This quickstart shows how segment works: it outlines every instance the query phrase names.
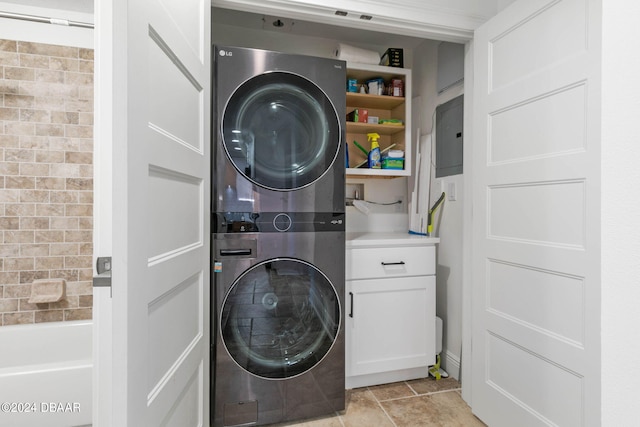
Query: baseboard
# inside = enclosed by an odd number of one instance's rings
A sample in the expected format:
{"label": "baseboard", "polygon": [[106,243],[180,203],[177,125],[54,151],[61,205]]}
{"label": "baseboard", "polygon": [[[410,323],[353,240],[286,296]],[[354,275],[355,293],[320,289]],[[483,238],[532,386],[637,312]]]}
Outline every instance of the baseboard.
{"label": "baseboard", "polygon": [[395,371],[355,376],[346,376],[345,388],[350,389],[382,384],[386,384],[396,382],[424,378],[428,377],[428,367],[423,367],[399,370]]}
{"label": "baseboard", "polygon": [[441,354],[442,362],[442,367],[449,375],[449,376],[454,378],[459,381],[460,377],[460,368],[461,364],[460,357],[446,350],[443,358]]}

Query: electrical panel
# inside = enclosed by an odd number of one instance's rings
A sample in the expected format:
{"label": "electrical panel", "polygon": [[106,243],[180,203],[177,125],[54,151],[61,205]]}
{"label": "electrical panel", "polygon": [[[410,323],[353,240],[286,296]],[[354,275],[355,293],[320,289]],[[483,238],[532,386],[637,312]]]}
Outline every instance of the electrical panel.
{"label": "electrical panel", "polygon": [[464,109],[463,94],[435,108],[436,110],[436,152],[435,156],[436,172],[436,178],[444,177],[463,173],[463,111]]}

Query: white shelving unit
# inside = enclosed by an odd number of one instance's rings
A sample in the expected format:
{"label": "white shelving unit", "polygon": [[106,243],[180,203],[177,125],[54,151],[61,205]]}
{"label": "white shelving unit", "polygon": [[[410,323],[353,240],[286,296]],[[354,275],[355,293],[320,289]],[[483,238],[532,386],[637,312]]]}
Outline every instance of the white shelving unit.
{"label": "white shelving unit", "polygon": [[[400,97],[354,93],[347,93],[346,110],[348,114],[356,108],[367,109],[370,116],[376,116],[382,119],[399,119],[403,121],[403,125],[386,125],[350,122],[346,122],[346,138],[348,144],[350,165],[346,172],[347,177],[384,177],[411,176],[411,95],[412,91],[411,70],[384,66],[354,63],[347,63],[347,78],[357,80],[360,85],[368,80],[376,78],[382,78],[387,82],[393,79],[401,79],[404,83],[404,97]],[[393,149],[399,149],[405,152],[404,170],[356,168],[354,167],[366,160],[366,156],[353,143],[354,139],[366,149],[370,149],[366,133],[377,132],[380,136],[380,149],[383,150],[393,144]]]}

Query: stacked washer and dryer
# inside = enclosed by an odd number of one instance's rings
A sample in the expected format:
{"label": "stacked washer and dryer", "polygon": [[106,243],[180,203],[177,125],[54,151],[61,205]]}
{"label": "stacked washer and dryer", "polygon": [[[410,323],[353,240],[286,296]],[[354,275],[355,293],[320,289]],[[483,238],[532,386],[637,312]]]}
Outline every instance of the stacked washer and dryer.
{"label": "stacked washer and dryer", "polygon": [[243,48],[214,46],[213,140],[212,251],[212,426],[259,425],[329,414],[344,409],[344,291],[345,269],[344,136],[346,64],[342,61]]}

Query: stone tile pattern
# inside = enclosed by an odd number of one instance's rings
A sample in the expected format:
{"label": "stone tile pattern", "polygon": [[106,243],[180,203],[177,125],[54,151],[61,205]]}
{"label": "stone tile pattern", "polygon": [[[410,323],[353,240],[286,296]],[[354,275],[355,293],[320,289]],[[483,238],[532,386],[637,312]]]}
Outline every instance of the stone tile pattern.
{"label": "stone tile pattern", "polygon": [[[5,325],[87,319],[91,318],[92,295],[93,161],[93,82],[94,60],[93,50],[88,49],[0,39],[0,318],[0,325]],[[41,278],[64,278],[67,283],[67,298],[56,303],[28,304],[32,281]]]}
{"label": "stone tile pattern", "polygon": [[461,397],[460,383],[451,377],[437,381],[431,377],[416,380],[363,388],[347,390],[346,410],[331,416],[274,425],[280,427],[431,427],[485,427],[487,426],[472,414],[471,410]]}

